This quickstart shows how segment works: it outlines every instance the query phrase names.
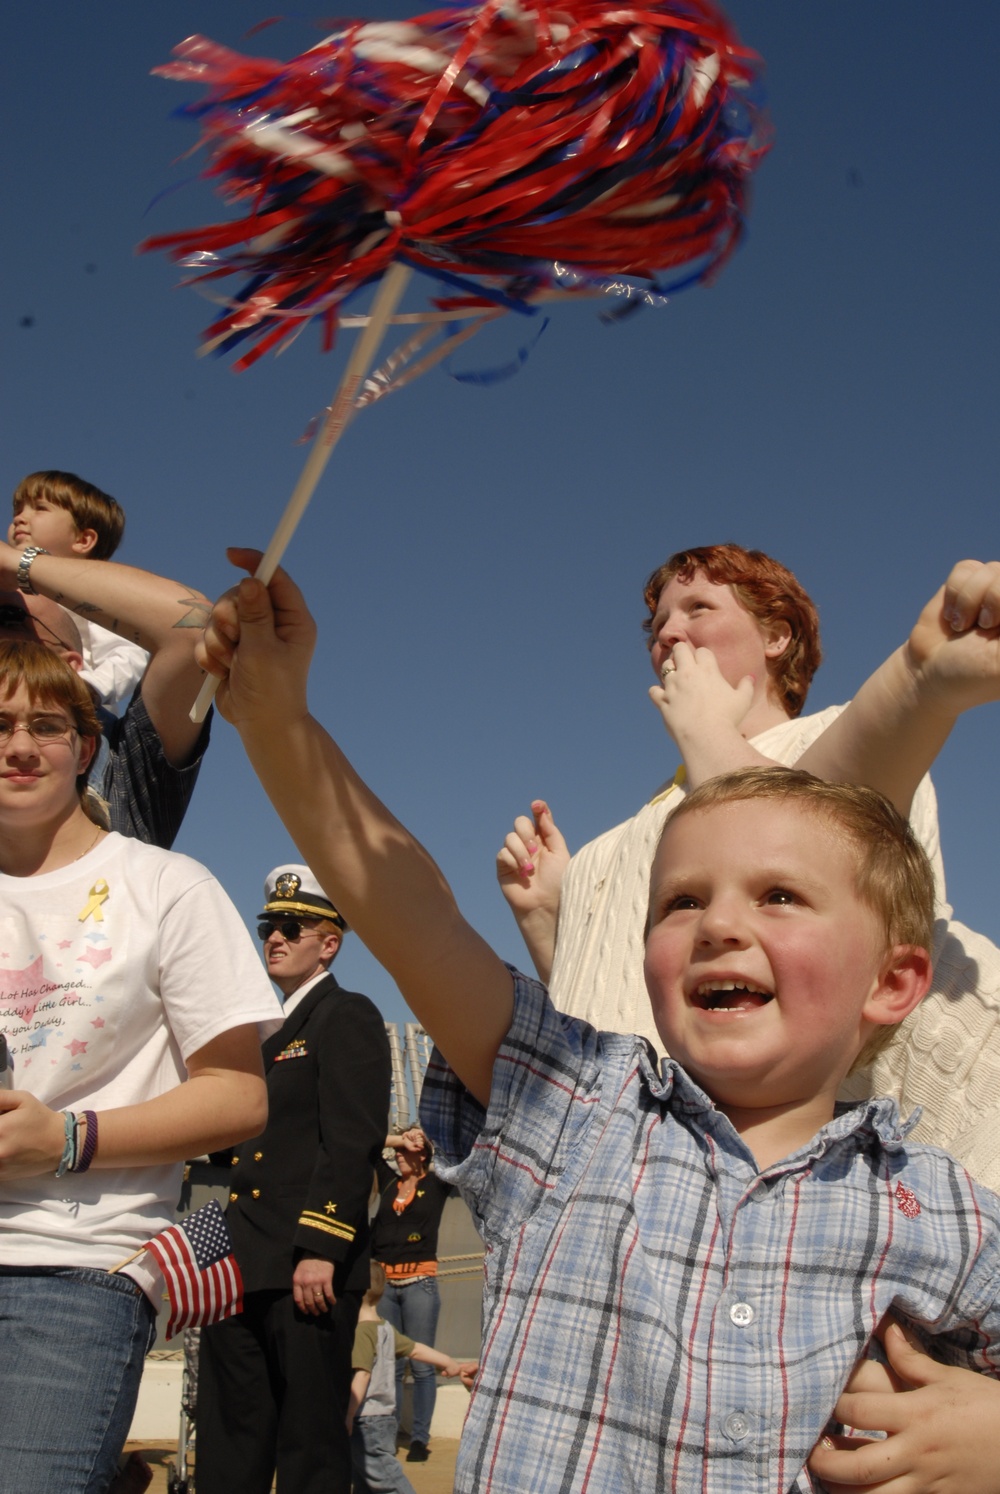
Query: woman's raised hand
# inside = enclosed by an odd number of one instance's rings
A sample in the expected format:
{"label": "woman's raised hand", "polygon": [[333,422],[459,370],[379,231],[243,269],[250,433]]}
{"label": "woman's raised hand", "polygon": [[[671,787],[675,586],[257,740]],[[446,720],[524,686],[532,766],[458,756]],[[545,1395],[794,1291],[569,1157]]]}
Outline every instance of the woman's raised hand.
{"label": "woman's raised hand", "polygon": [[402,1149],[415,1154],[423,1153],[427,1146],[427,1139],[422,1129],[418,1127],[410,1127],[399,1136],[399,1144]]}
{"label": "woman's raised hand", "polygon": [[747,674],[735,687],[726,680],[712,651],[704,647],[695,648],[680,640],[674,647],[663,672],[662,685],[650,687],[649,693],[681,755],[686,769],[688,788],[695,788],[713,776],[766,761],[746,744],[740,732],[740,726],[754,702],[755,679]]}
{"label": "woman's raised hand", "polygon": [[748,674],[734,687],[725,679],[711,650],[703,647],[695,648],[681,640],[673,648],[670,659],[664,667],[661,685],[650,687],[650,697],[658,708],[671,735],[684,755],[704,737],[712,737],[721,726],[737,730],[753,702],[754,678]]}

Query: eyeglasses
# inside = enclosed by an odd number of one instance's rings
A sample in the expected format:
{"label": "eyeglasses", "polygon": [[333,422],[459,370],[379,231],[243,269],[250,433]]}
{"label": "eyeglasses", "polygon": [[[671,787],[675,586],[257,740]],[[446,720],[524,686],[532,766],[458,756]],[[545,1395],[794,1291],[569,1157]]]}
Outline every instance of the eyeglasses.
{"label": "eyeglasses", "polygon": [[0,747],[7,745],[18,729],[23,729],[37,745],[46,745],[70,740],[72,735],[77,729],[74,724],[62,716],[50,715],[38,715],[21,722],[0,715]]}
{"label": "eyeglasses", "polygon": [[275,932],[279,933],[287,942],[296,942],[304,932],[321,933],[319,929],[305,924],[301,919],[293,918],[259,922],[257,926],[257,933],[260,940],[264,943]]}

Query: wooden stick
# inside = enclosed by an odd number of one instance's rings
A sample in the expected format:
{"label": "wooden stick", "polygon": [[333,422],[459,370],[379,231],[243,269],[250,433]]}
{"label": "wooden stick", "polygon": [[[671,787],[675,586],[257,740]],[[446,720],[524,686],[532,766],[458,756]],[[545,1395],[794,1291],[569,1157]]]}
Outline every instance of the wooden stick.
{"label": "wooden stick", "polygon": [[[337,391],[314,441],[300,477],[255,574],[265,585],[270,582],[313,494],[333,450],[352,416],[358,388],[372,363],[389,322],[403,294],[411,273],[408,266],[395,261],[384,274],[373,302],[370,318],[355,345]],[[215,676],[208,676],[204,682],[190,713],[193,722],[203,722],[220,682]]]}
{"label": "wooden stick", "polygon": [[144,1246],[139,1249],[109,1269],[107,1274],[114,1274],[136,1259],[145,1252],[146,1247]]}

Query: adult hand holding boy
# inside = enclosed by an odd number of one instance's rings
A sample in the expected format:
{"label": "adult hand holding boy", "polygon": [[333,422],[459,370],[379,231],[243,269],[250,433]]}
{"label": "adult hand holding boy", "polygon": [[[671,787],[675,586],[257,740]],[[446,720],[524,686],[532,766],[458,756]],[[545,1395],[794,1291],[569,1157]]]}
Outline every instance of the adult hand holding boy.
{"label": "adult hand holding boy", "polygon": [[882,1494],[999,1494],[1000,1470],[997,1457],[997,1431],[1000,1420],[1000,1383],[990,1377],[945,1365],[931,1358],[908,1331],[891,1319],[881,1326],[878,1334],[890,1362],[888,1367],[868,1358],[858,1364],[837,1405],[834,1416],[844,1424],[886,1431],[885,1440],[862,1438],[823,1438],[812,1454],[808,1467],[832,1494],[857,1494],[857,1490],[876,1489]]}

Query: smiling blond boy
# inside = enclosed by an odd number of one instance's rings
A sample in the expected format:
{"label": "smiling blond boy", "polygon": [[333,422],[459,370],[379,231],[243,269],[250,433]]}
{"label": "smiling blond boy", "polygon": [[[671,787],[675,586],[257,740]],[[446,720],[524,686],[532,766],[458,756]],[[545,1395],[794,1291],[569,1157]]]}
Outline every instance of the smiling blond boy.
{"label": "smiling blond boy", "polygon": [[[929,981],[930,869],[904,821],[879,795],[776,768],[729,775],[692,794],[670,822],[654,866],[645,972],[657,1026],[673,1058],[659,1072],[643,1039],[604,1033],[554,1011],[541,985],[512,973],[465,922],[437,866],[367,788],[307,709],[305,687],[315,630],[296,587],[279,572],[269,590],[250,580],[216,607],[202,662],[225,679],[218,698],[286,826],[336,904],[390,973],[441,1049],[424,1082],[423,1123],[478,1219],[487,1247],[483,1360],[460,1449],[456,1488],[464,1494],[636,1489],[803,1490],[812,1487],[804,1466],[857,1359],[890,1309],[920,1327],[940,1357],[996,1376],[1000,1353],[1000,1203],[943,1153],[908,1143],[893,1102],[874,1100],[835,1114],[835,1089],[857,1058],[919,1003]],[[294,785],[311,783],[308,811]],[[256,552],[230,552],[251,569]]]}

